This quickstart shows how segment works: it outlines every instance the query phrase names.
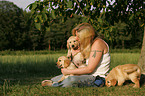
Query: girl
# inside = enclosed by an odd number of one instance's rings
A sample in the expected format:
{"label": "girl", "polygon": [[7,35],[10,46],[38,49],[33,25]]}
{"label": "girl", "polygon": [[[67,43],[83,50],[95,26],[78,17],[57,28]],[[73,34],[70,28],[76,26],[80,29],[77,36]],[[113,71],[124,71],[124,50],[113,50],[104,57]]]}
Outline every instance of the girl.
{"label": "girl", "polygon": [[80,43],[80,50],[86,60],[87,67],[79,68],[71,70],[65,69],[66,68],[61,69],[62,74],[74,74],[79,76],[70,76],[61,82],[59,83],[56,82],[61,78],[62,75],[57,76],[53,78],[50,80],[45,81],[42,83],[47,83],[47,86],[52,86],[56,87],[60,86],[65,87],[74,87],[95,86],[103,86],[105,81],[105,79],[104,79],[107,74],[109,70],[110,64],[110,60],[109,47],[107,43],[103,40],[96,35],[98,34],[95,34],[95,30],[94,30],[93,26],[88,23],[82,23],[77,26],[72,30],[72,34],[75,36],[77,36],[77,39]]}

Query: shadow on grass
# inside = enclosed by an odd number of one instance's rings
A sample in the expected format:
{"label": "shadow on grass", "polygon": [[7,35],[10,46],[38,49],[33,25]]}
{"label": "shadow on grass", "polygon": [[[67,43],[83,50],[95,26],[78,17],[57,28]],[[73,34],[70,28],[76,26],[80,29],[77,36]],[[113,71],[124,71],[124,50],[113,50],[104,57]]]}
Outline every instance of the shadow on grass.
{"label": "shadow on grass", "polygon": [[0,69],[4,69],[0,71],[0,85],[2,86],[6,83],[10,84],[11,85],[17,85],[15,84],[23,85],[27,85],[40,84],[42,80],[47,79],[51,79],[51,78],[60,74],[61,74],[60,68],[59,70],[55,65],[56,65],[55,62],[50,62],[50,64],[43,63],[48,61],[46,61],[42,62],[38,62],[41,64],[36,63],[38,64],[23,64],[25,63],[17,65],[11,64],[2,64]]}
{"label": "shadow on grass", "polygon": [[0,80],[0,85],[2,86],[6,83],[8,83],[10,85],[17,85],[15,84],[22,85],[32,85],[37,84],[35,85],[40,84],[42,84],[40,83],[44,80],[48,80],[55,76],[59,75],[59,73],[53,74],[52,73],[50,77],[49,74],[43,73],[45,74],[42,73],[38,74],[40,73],[36,74],[38,73],[34,74],[33,73],[28,75],[22,74],[17,74],[17,76],[13,78],[13,76],[11,75],[9,75],[9,78],[5,78],[1,77]]}
{"label": "shadow on grass", "polygon": [[140,83],[141,87],[144,86],[145,86],[145,74],[141,74]]}

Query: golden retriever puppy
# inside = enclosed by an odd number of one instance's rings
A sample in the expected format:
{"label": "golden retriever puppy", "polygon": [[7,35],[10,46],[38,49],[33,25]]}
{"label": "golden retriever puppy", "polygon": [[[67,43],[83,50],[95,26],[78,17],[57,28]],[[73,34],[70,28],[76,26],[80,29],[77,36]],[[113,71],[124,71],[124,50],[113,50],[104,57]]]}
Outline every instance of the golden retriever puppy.
{"label": "golden retriever puppy", "polygon": [[[70,39],[67,40],[67,48],[68,50],[67,57],[71,57],[72,56],[79,51],[80,51],[79,48],[79,41],[76,40],[76,36],[72,36],[68,38]],[[73,52],[72,53],[72,51],[73,51]]]}
{"label": "golden retriever puppy", "polygon": [[[71,69],[75,69],[76,67],[66,56],[62,56],[58,58],[57,64],[58,68],[64,68]],[[57,82],[61,82],[62,81],[69,76],[73,76],[73,74],[69,74],[71,75],[63,75],[62,78]]]}
{"label": "golden retriever puppy", "polygon": [[85,66],[85,61],[86,61],[84,57],[81,53],[79,49],[79,44],[80,46],[79,41],[76,40],[76,36],[72,36],[68,38],[70,39],[67,40],[67,46],[68,50],[67,57],[71,59],[72,63],[74,63],[76,67],[81,68],[81,67],[85,67],[86,65]]}
{"label": "golden retriever puppy", "polygon": [[140,86],[140,81],[141,71],[140,67],[135,64],[127,64],[123,65],[120,65],[112,69],[106,77],[106,79],[105,77],[106,83],[105,82],[106,86],[110,87],[111,86],[115,86],[118,81],[118,86],[124,85],[122,84],[126,81],[124,80],[130,80],[134,83],[136,84],[132,87],[139,88]]}
{"label": "golden retriever puppy", "polygon": [[[73,63],[65,56],[62,56],[58,58],[57,64],[58,68],[61,68],[74,69],[78,67]],[[41,84],[43,86],[52,86],[53,82],[54,81],[48,80],[43,80]],[[75,76],[72,74],[68,74],[70,75],[63,75],[62,78],[57,82],[60,82],[67,78],[69,76]],[[75,63],[76,61],[78,65],[78,62],[80,64],[80,60],[77,58],[83,58],[78,56],[82,56],[79,54],[75,55],[77,56],[76,59]],[[79,64],[79,68],[82,67],[86,66],[84,65],[86,64],[83,65],[82,63],[80,66]]]}
{"label": "golden retriever puppy", "polygon": [[[74,63],[69,60],[66,56],[62,56],[58,58],[57,64],[58,68],[63,68],[72,69],[76,69],[77,67]],[[69,76],[74,76],[74,74],[70,74],[68,75],[63,75],[62,78],[57,82],[60,82],[67,78]],[[85,67],[85,64],[81,64],[83,65],[80,65],[79,69],[81,67]]]}

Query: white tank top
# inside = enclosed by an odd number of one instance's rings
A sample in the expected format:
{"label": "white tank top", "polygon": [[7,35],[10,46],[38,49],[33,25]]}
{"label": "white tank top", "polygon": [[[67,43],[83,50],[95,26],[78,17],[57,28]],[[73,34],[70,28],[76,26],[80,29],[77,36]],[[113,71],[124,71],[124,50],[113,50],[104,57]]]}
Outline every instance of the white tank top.
{"label": "white tank top", "polygon": [[[106,74],[107,75],[110,68],[110,62],[111,56],[110,58],[109,48],[108,44],[104,41],[106,44],[108,48],[108,52],[105,54],[103,54],[99,64],[98,65],[95,69],[95,70],[90,74],[94,76],[100,75],[98,76],[103,77],[105,78]],[[89,59],[86,59],[86,63],[88,66],[88,63]]]}

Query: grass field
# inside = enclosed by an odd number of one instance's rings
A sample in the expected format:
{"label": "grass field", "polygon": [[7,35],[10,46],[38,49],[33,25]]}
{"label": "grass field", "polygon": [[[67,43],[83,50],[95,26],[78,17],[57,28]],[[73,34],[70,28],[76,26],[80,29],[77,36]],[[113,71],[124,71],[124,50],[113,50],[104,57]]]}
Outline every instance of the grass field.
{"label": "grass field", "polygon": [[[85,96],[105,96],[103,95],[110,96],[116,96],[120,95],[129,96],[144,96],[145,90],[145,86],[144,82],[145,79],[141,79],[141,88],[136,89],[131,87],[134,85],[130,82],[120,87],[117,86],[108,88],[107,86],[98,88],[93,87],[75,88],[61,88],[55,87],[57,88],[49,87],[42,87],[41,85],[41,81],[45,79],[49,79],[53,77],[54,76],[61,74],[60,69],[57,68],[55,64],[56,64],[57,58],[60,56],[65,55],[67,54],[59,52],[54,54],[53,53],[49,54],[17,54],[13,55],[5,54],[0,56],[0,96]],[[112,54],[111,52],[111,69],[118,65],[130,63],[137,64],[139,57],[140,53],[117,53],[113,52]]]}

